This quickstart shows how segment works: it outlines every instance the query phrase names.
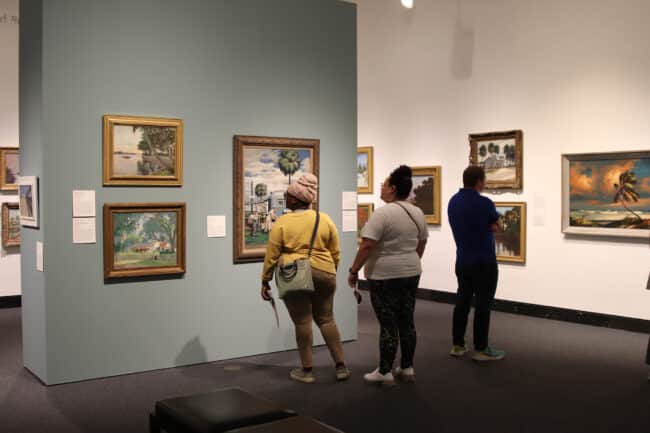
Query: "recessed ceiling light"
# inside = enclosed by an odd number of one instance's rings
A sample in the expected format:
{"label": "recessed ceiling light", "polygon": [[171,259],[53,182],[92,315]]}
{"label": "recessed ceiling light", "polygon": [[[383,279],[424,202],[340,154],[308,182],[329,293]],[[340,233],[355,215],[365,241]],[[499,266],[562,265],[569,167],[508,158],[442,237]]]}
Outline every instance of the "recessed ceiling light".
{"label": "recessed ceiling light", "polygon": [[413,0],[401,0],[401,4],[405,7],[410,9],[411,8],[413,7]]}

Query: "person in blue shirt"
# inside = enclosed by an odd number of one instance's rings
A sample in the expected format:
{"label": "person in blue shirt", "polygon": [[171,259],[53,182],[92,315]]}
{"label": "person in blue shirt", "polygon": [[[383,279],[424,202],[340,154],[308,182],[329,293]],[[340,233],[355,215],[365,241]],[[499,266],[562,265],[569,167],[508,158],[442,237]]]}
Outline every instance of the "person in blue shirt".
{"label": "person in blue shirt", "polygon": [[474,344],[475,352],[472,358],[477,361],[491,361],[504,359],[505,352],[491,348],[488,344],[490,314],[496,291],[498,279],[494,232],[499,230],[499,215],[492,200],[480,194],[484,189],[486,181],[485,171],[480,166],[470,166],[463,171],[463,187],[450,200],[448,206],[448,216],[457,248],[455,271],[458,283],[457,297],[453,315],[453,346],[450,355],[461,358],[467,351],[465,335],[472,298],[476,297],[474,320]]}

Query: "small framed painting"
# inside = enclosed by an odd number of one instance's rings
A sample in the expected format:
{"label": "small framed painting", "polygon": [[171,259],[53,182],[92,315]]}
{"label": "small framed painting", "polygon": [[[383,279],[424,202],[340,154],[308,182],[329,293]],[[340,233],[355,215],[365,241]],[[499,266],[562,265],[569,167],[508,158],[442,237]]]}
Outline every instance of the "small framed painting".
{"label": "small framed painting", "polygon": [[361,194],[373,194],[373,147],[359,147],[357,154],[357,192]]}
{"label": "small framed painting", "polygon": [[21,239],[20,236],[20,222],[19,203],[2,203],[2,246],[5,248],[15,247],[20,246]]}
{"label": "small framed painting", "polygon": [[183,120],[179,119],[112,115],[104,115],[103,120],[103,185],[108,186],[182,186],[183,154]]}
{"label": "small framed painting", "polygon": [[412,174],[413,188],[407,200],[421,209],[425,216],[427,224],[436,225],[441,224],[441,166],[431,166],[429,167],[412,167]]}
{"label": "small framed painting", "polygon": [[526,257],[526,202],[495,202],[496,209],[500,216],[499,224],[501,229],[495,234],[495,238],[497,261],[502,262],[508,262],[525,263]]}
{"label": "small framed painting", "polygon": [[[235,135],[234,143],[234,263],[263,262],[270,231],[275,221],[285,213],[290,212],[286,207],[285,193],[292,180],[304,173],[312,173],[318,177],[320,140],[316,139],[283,138]],[[317,210],[319,202],[315,202],[311,207]]]}
{"label": "small framed painting", "polygon": [[361,243],[361,232],[366,223],[369,219],[374,210],[374,203],[359,203],[357,207],[358,216],[357,221],[358,229],[357,234],[358,232],[358,242]]}
{"label": "small framed painting", "polygon": [[185,235],[186,207],[185,203],[114,203],[103,205],[104,265],[104,279],[165,275],[186,273],[185,256]]}
{"label": "small framed painting", "polygon": [[511,131],[495,132],[469,135],[470,151],[470,164],[483,167],[486,173],[486,189],[503,189],[520,190],[523,186],[523,133],[520,129]]}
{"label": "small framed painting", "polygon": [[0,190],[7,191],[14,191],[18,189],[17,183],[19,175],[19,148],[0,148]]}
{"label": "small framed painting", "polygon": [[23,226],[38,228],[39,226],[39,202],[38,177],[32,176],[20,176],[18,180],[20,223]]}
{"label": "small framed painting", "polygon": [[622,237],[648,239],[650,235],[650,151],[593,153],[581,154],[566,154],[562,156],[562,232],[569,234]]}

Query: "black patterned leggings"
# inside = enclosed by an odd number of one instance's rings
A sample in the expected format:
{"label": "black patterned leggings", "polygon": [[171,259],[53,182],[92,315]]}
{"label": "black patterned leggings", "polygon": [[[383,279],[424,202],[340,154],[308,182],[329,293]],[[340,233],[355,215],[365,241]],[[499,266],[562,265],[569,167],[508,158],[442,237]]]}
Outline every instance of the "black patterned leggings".
{"label": "black patterned leggings", "polygon": [[372,305],[381,328],[379,341],[380,351],[380,361],[379,370],[381,374],[386,374],[392,370],[398,347],[401,346],[401,368],[407,368],[412,367],[416,346],[416,332],[414,320],[415,297],[419,282],[420,276],[384,280],[368,280],[370,287]]}

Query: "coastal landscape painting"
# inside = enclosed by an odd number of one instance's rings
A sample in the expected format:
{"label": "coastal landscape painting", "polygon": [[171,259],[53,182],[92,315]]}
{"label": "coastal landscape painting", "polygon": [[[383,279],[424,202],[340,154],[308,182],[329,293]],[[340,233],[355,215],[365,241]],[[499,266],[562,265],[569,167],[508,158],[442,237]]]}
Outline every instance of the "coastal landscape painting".
{"label": "coastal landscape painting", "polygon": [[650,151],[643,152],[622,152],[593,154],[563,155],[563,232],[568,233],[648,238],[650,234]]}
{"label": "coastal landscape painting", "polygon": [[106,115],[104,119],[104,185],[137,185],[160,186],[180,186],[182,182],[183,136],[183,120],[177,119]]}

